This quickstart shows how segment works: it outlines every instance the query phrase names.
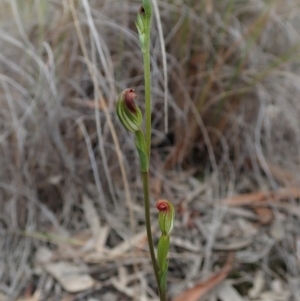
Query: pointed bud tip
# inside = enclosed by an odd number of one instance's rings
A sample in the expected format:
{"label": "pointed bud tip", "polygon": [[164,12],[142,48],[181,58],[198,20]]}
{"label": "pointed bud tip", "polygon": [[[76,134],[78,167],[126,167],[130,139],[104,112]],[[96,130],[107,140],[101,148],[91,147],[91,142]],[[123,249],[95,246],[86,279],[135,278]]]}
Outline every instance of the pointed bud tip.
{"label": "pointed bud tip", "polygon": [[128,88],[130,89],[126,89],[124,93],[124,101],[127,108],[134,114],[136,114],[137,110],[134,101],[137,96],[134,89],[132,88]]}
{"label": "pointed bud tip", "polygon": [[139,9],[139,13],[141,14],[145,14],[145,10],[143,6],[142,5]]}

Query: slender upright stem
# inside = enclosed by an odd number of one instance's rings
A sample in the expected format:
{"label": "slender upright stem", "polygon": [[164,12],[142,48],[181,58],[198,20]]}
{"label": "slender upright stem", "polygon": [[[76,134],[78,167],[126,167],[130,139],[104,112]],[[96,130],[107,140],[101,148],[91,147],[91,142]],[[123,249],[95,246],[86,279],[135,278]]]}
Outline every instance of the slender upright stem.
{"label": "slender upright stem", "polygon": [[145,124],[146,128],[145,133],[146,146],[147,154],[150,163],[151,140],[151,113],[152,109],[151,100],[151,94],[150,90],[151,88],[151,81],[150,60],[150,39],[146,39],[146,45],[145,49],[143,53],[144,69],[145,93]]}
{"label": "slender upright stem", "polygon": [[160,301],[166,301],[167,300],[166,291],[164,291],[160,290]]}
{"label": "slender upright stem", "polygon": [[149,249],[152,263],[156,279],[159,290],[160,291],[159,273],[158,266],[155,254],[152,236],[151,224],[150,209],[149,185],[149,172],[142,172],[143,189],[144,193],[144,203],[145,217],[147,234]]}
{"label": "slender upright stem", "polygon": [[146,154],[148,161],[147,172],[142,171],[142,176],[144,196],[144,202],[145,218],[148,242],[151,259],[157,284],[161,301],[166,301],[166,293],[161,290],[160,280],[159,269],[154,249],[151,226],[150,205],[149,178],[149,172],[151,149],[151,124],[152,126],[151,117],[152,110],[151,97],[151,78],[150,55],[150,42],[151,20],[151,4],[150,0],[142,0],[143,6],[139,13],[143,15],[138,16],[138,27],[139,31],[141,40],[141,46],[143,54],[144,72],[145,96],[145,142]]}

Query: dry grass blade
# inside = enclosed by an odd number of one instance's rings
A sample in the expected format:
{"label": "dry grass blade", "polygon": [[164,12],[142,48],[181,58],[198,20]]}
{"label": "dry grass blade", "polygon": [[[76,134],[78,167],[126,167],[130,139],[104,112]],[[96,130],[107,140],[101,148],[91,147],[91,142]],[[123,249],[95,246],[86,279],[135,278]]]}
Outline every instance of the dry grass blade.
{"label": "dry grass blade", "polygon": [[273,213],[271,209],[269,208],[261,208],[257,207],[259,208],[254,208],[254,210],[256,213],[258,217],[260,222],[265,225],[270,223],[273,219]]}
{"label": "dry grass blade", "polygon": [[94,239],[94,243],[96,251],[100,252],[103,251],[106,241],[108,233],[108,229],[107,227],[103,227],[100,223],[100,219],[97,213],[97,211],[91,199],[85,195],[82,198],[83,204],[83,208],[85,215],[86,221],[89,226],[92,233]]}
{"label": "dry grass blade", "polygon": [[232,206],[239,206],[252,205],[259,202],[266,200],[266,197],[270,196],[270,193],[266,192],[254,192],[256,193],[252,193],[242,194],[231,197],[221,200],[221,203],[225,205]]}
{"label": "dry grass blade", "polygon": [[[42,299],[42,295],[41,291],[37,291],[31,296],[25,296],[18,299],[15,301],[38,301]],[[1,296],[0,299],[2,301]],[[6,300],[8,299],[4,299],[2,300]]]}
{"label": "dry grass blade", "polygon": [[93,109],[97,108],[98,110],[102,110],[107,109],[107,104],[104,103],[96,100],[84,99],[79,99],[75,98],[71,100],[75,104],[79,106],[88,108]]}
{"label": "dry grass blade", "polygon": [[281,189],[277,191],[261,192],[250,193],[238,195],[225,199],[221,200],[221,203],[230,206],[251,206],[257,215],[259,220],[262,224],[269,224],[273,219],[273,214],[272,209],[268,207],[270,203],[282,201],[286,200],[290,198],[300,198],[300,190],[296,188],[284,188],[286,189]]}
{"label": "dry grass blade", "polygon": [[233,264],[234,256],[231,252],[228,256],[225,266],[218,272],[205,281],[198,284],[194,287],[182,293],[178,296],[173,299],[173,301],[197,301],[204,296],[213,289],[225,279],[230,271],[231,271]]}
{"label": "dry grass blade", "polygon": [[[72,13],[81,48],[83,52],[88,66],[89,72],[93,80],[93,83],[97,99],[98,99],[104,111],[107,122],[110,129],[119,163],[120,168],[124,186],[125,190],[125,194],[130,218],[131,230],[133,234],[135,231],[134,219],[132,209],[132,203],[128,180],[127,177],[124,165],[124,162],[118,138],[116,132],[115,127],[113,123],[101,91],[99,88],[97,81],[95,67],[89,57],[87,47],[86,47],[81,27],[80,27],[76,9],[73,0],[69,0],[70,9]],[[114,192],[112,182],[109,174],[107,165],[105,152],[103,146],[103,136],[101,132],[100,125],[101,125],[99,111],[97,107],[95,107],[95,112],[97,127],[98,138],[100,143],[100,148],[103,158],[104,158],[103,162],[107,176],[112,196],[114,198]],[[99,56],[100,56],[103,64],[105,67],[107,65],[103,56],[103,52],[96,30],[93,18],[92,18],[89,5],[87,1],[83,1],[91,31],[96,43]],[[107,73],[107,66],[106,68],[105,68]]]}
{"label": "dry grass blade", "polygon": [[44,266],[45,270],[55,278],[65,290],[69,292],[74,293],[90,289],[95,285],[95,281],[88,273],[84,271],[84,268],[80,267],[76,264],[73,264],[65,262],[59,262],[55,263],[49,263]]}
{"label": "dry grass blade", "polygon": [[225,281],[225,282],[222,283],[218,289],[218,290],[217,294],[220,300],[221,301],[244,301],[244,300],[240,294],[236,291],[231,284]]}
{"label": "dry grass blade", "polygon": [[[133,247],[142,247],[146,245],[147,241],[147,234],[145,230],[140,233],[139,233],[125,241],[118,245],[113,248],[109,253],[110,256],[115,257],[119,256],[123,254]],[[152,227],[152,231],[154,228],[155,227]]]}
{"label": "dry grass blade", "polygon": [[297,188],[284,188],[286,189],[281,189],[277,191],[259,192],[250,193],[237,195],[232,197],[227,198],[220,201],[222,204],[230,206],[240,206],[253,205],[253,206],[257,205],[261,202],[273,201],[282,201],[291,198],[300,198],[300,190]]}

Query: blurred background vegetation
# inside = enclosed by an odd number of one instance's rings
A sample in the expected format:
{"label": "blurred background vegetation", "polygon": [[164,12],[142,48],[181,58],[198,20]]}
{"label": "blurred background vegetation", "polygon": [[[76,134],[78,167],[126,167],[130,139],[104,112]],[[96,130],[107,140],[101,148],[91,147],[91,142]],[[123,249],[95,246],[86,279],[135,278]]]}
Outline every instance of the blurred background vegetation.
{"label": "blurred background vegetation", "polygon": [[[153,18],[151,54],[153,98],[152,201],[162,197],[172,200],[177,209],[176,237],[170,259],[171,296],[175,295],[197,281],[206,279],[223,261],[228,250],[237,252],[232,274],[235,291],[248,300],[255,275],[263,275],[264,283],[261,292],[274,292],[274,281],[280,281],[281,290],[289,293],[279,300],[299,300],[300,266],[299,184],[300,108],[300,3],[296,0],[152,0],[158,9]],[[131,277],[126,287],[144,289],[144,300],[155,300],[155,293],[151,287],[154,282],[145,244],[132,242],[143,230],[142,196],[137,156],[131,134],[123,130],[116,118],[115,105],[118,94],[125,88],[134,87],[138,95],[138,104],[143,110],[143,63],[134,21],[141,2],[135,0],[1,0],[0,21],[0,205],[0,292],[12,299],[37,294],[40,300],[63,300],[71,292],[51,273],[37,264],[35,256],[44,246],[56,254],[54,261],[63,260],[84,264],[92,280],[103,285],[85,295],[74,295],[81,300],[94,294],[100,301],[108,294],[115,300],[133,300],[131,293],[110,282],[124,268]],[[230,196],[246,194],[251,196],[246,208],[227,209],[219,204]],[[246,227],[252,240],[242,248],[225,250],[214,245],[221,241],[226,247],[234,237],[239,241],[245,238]],[[105,253],[128,241],[130,246],[113,260]],[[259,209],[250,208],[259,193],[264,193],[263,202],[273,204]],[[99,252],[95,262],[79,255],[94,248]],[[95,241],[99,230],[103,235],[101,249],[87,244]],[[168,129],[165,133],[164,99],[168,102]],[[284,197],[274,195],[284,189]],[[196,253],[202,259],[195,265]],[[141,261],[128,260],[141,257]]]}

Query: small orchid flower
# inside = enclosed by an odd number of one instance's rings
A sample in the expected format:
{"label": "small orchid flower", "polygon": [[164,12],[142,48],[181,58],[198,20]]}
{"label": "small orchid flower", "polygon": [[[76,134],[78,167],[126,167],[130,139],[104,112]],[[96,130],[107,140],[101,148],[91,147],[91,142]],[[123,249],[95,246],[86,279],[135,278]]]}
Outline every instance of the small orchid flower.
{"label": "small orchid flower", "polygon": [[160,228],[162,232],[162,234],[166,235],[170,235],[171,232],[173,228],[174,219],[175,215],[175,211],[173,206],[169,201],[165,200],[158,200],[156,204],[156,207],[159,211],[158,219]]}
{"label": "small orchid flower", "polygon": [[120,95],[117,102],[117,114],[122,124],[127,130],[131,132],[135,132],[139,131],[142,124],[142,115],[140,110],[136,104],[134,100],[135,100],[137,96],[134,90],[135,89],[130,88],[129,89],[125,89]]}

